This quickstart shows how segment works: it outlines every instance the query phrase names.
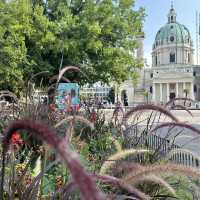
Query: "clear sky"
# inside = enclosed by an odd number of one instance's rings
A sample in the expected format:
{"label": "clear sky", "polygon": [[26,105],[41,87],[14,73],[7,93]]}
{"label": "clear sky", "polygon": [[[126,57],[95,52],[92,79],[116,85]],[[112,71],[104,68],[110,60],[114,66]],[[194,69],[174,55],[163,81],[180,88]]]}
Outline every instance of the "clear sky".
{"label": "clear sky", "polygon": [[[145,8],[147,14],[144,26],[145,37],[144,46],[144,51],[145,57],[147,60],[148,64],[151,64],[151,55],[152,47],[156,34],[160,27],[166,24],[167,22],[167,15],[169,12],[171,5],[171,0],[136,0],[136,3],[135,8],[141,7],[141,6]],[[173,2],[177,15],[177,21],[180,23],[185,25],[189,30],[191,34],[192,39],[194,43],[194,47],[196,48],[196,11],[200,12],[200,0],[174,0]]]}

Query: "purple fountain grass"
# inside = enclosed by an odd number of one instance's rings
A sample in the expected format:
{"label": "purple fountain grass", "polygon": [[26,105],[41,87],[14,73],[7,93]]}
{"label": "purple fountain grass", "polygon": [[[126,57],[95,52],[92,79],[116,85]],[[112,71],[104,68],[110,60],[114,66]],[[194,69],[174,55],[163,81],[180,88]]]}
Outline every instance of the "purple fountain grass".
{"label": "purple fountain grass", "polygon": [[130,193],[134,195],[134,197],[142,200],[150,200],[150,197],[134,187],[126,182],[125,182],[121,179],[108,175],[104,175],[96,174],[94,175],[96,179],[105,183],[108,183],[113,185],[124,189]]}
{"label": "purple fountain grass", "polygon": [[56,84],[57,83],[54,83],[50,85],[47,89],[47,93],[48,93],[52,90],[55,90]]}
{"label": "purple fountain grass", "polygon": [[[77,116],[73,115],[75,116],[69,116],[63,119],[54,126],[56,128],[57,128],[63,124],[65,123],[69,123],[69,126],[65,134],[66,141],[69,142],[70,142],[74,134],[74,127],[76,122],[82,122],[85,126],[86,127],[90,127],[91,130],[94,130],[94,124],[85,118],[81,116],[75,115]],[[82,133],[82,131],[79,136],[80,137]]]}
{"label": "purple fountain grass", "polygon": [[196,103],[195,102],[193,99],[185,97],[178,97],[180,98],[175,98],[167,102],[164,106],[165,107],[169,106],[170,105],[176,101],[181,100],[188,101],[192,103]]}
{"label": "purple fountain grass", "polygon": [[116,162],[117,161],[130,155],[136,155],[140,154],[149,153],[150,151],[151,150],[143,149],[123,149],[122,151],[118,152],[117,153],[110,156],[103,164],[100,170],[100,174],[106,174],[109,168],[110,169]]}
{"label": "purple fountain grass", "polygon": [[150,174],[150,175],[138,177],[136,180],[136,178],[132,180],[131,184],[136,185],[139,183],[144,182],[149,182],[156,183],[165,188],[166,189],[175,196],[176,194],[175,190],[172,187],[169,183],[168,183],[162,178],[153,174]]}
{"label": "purple fountain grass", "polygon": [[145,105],[140,105],[136,107],[131,109],[131,110],[126,113],[123,119],[123,123],[125,123],[129,117],[131,117],[134,113],[138,111],[151,110],[158,111],[163,114],[167,116],[173,120],[173,121],[178,122],[179,120],[168,110],[160,106],[155,105],[151,104],[143,104]]}
{"label": "purple fountain grass", "polygon": [[93,131],[94,127],[94,124],[85,118],[81,116],[75,115],[77,116],[74,116],[70,115],[63,119],[54,126],[56,128],[65,123],[74,122],[82,122],[86,127],[90,127]]}
{"label": "purple fountain grass", "polygon": [[61,70],[59,73],[58,79],[57,80],[57,84],[63,76],[65,72],[70,71],[78,72],[82,73],[89,81],[89,79],[86,75],[86,74],[82,72],[80,68],[73,66],[67,66],[62,69]]}
{"label": "purple fountain grass", "polygon": [[125,173],[127,174],[128,172],[140,169],[143,167],[139,164],[134,162],[126,161],[121,161],[120,163],[116,163],[116,164],[111,170],[111,174],[114,174],[115,177],[121,178],[121,175]]}
{"label": "purple fountain grass", "polygon": [[120,113],[121,111],[122,115],[124,115],[124,111],[122,107],[116,107],[113,112],[113,117],[119,113]]}
{"label": "purple fountain grass", "polygon": [[35,136],[43,141],[47,142],[49,145],[56,149],[58,153],[64,161],[68,166],[74,180],[76,184],[79,188],[81,193],[82,199],[87,200],[100,200],[104,199],[104,195],[97,189],[95,183],[93,179],[84,169],[81,165],[79,161],[79,157],[76,153],[72,151],[64,140],[57,136],[56,132],[51,129],[47,126],[43,124],[29,120],[21,120],[14,122],[6,129],[4,133],[5,137],[3,138],[2,145],[3,149],[2,156],[2,171],[1,178],[2,176],[1,185],[1,189],[0,198],[3,199],[3,186],[4,182],[5,162],[5,155],[9,145],[9,142],[14,132],[21,130],[25,130],[30,131],[33,136]]}
{"label": "purple fountain grass", "polygon": [[[150,198],[150,197],[139,190],[133,186],[126,183],[121,179],[108,175],[92,174],[91,175],[96,181],[100,181],[104,183],[106,183],[115,187],[123,189],[127,191],[127,192],[132,194],[136,198],[142,200],[149,200]],[[61,192],[62,191],[69,194],[75,187],[75,185],[74,181],[70,181],[62,187],[59,191]],[[53,195],[54,196],[57,194]],[[56,193],[58,193],[57,191]]]}
{"label": "purple fountain grass", "polygon": [[[59,75],[56,75],[52,76],[49,80],[50,85],[51,84],[55,82],[57,82]],[[59,79],[62,81],[67,82],[65,83],[70,83],[71,81],[70,80],[63,76]]]}
{"label": "purple fountain grass", "polygon": [[45,167],[44,171],[42,171],[32,180],[31,184],[27,187],[23,193],[22,199],[26,199],[25,198],[30,196],[27,196],[31,194],[31,192],[38,183],[40,183],[41,180],[44,174],[45,173],[49,170],[55,165],[58,163],[58,160],[56,160],[52,162],[47,166]]}
{"label": "purple fountain grass", "polygon": [[189,129],[193,131],[198,134],[200,134],[200,130],[190,125],[183,122],[168,122],[164,123],[155,127],[154,129],[150,130],[149,134],[150,133],[157,131],[157,130],[162,128],[171,126],[174,127],[180,127]]}
{"label": "purple fountain grass", "polygon": [[176,173],[186,175],[190,177],[194,177],[195,178],[200,177],[200,170],[196,168],[183,166],[184,165],[170,164],[165,163],[165,164],[150,165],[145,167],[143,166],[141,169],[135,170],[131,172],[127,175],[125,176],[123,180],[127,183],[130,183],[135,180],[140,179],[140,177],[146,176],[150,174],[161,175],[159,174],[165,173],[169,173],[173,174]]}

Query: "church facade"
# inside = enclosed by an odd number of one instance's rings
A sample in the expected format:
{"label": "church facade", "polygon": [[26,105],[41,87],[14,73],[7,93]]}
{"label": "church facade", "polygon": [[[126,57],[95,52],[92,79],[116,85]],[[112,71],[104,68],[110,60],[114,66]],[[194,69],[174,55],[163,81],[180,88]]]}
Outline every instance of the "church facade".
{"label": "church facade", "polygon": [[[140,79],[139,83],[135,86],[128,81],[125,81],[121,86],[120,90],[127,90],[127,94],[129,105],[131,105],[147,101],[150,101],[154,103],[165,103],[171,99],[178,97],[187,97],[199,101],[200,99],[200,66],[194,64],[194,49],[192,39],[189,31],[187,27],[177,22],[177,17],[175,9],[172,6],[169,12],[167,22],[164,26],[160,28],[156,35],[155,40],[153,44],[152,51],[152,68],[145,68],[140,71]],[[140,52],[143,48],[143,44],[140,40],[141,47],[139,49],[140,55],[136,55],[142,57],[144,55]],[[121,94],[121,99],[123,103],[123,97]]]}

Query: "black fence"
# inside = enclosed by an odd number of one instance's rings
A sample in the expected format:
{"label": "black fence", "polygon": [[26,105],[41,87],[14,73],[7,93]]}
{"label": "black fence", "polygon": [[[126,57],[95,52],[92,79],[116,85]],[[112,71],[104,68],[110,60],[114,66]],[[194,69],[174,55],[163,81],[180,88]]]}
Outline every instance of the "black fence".
{"label": "black fence", "polygon": [[[194,167],[199,168],[200,166],[200,159],[196,154],[195,156],[195,152],[191,152],[187,149],[183,149],[179,146],[174,143],[173,143],[167,138],[163,138],[157,135],[153,134],[146,134],[149,132],[142,130],[144,131],[139,130],[138,126],[129,126],[124,132],[124,134],[128,141],[128,148],[134,148],[139,145],[144,145],[146,149],[152,150],[158,152],[159,156],[163,158],[168,160],[173,163],[180,164],[190,167]],[[137,160],[141,161],[144,159],[144,155],[140,155]]]}

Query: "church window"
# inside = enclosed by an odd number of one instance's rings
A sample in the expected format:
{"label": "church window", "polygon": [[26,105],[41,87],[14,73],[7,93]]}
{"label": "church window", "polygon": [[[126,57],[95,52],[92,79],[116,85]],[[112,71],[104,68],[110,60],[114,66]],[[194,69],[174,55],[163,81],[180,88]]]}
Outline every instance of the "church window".
{"label": "church window", "polygon": [[151,78],[153,78],[153,73],[151,73]]}
{"label": "church window", "polygon": [[153,89],[151,85],[150,88],[150,93],[153,93]]}
{"label": "church window", "polygon": [[194,70],[193,75],[194,76],[196,76],[196,72]]}
{"label": "church window", "polygon": [[171,42],[175,41],[174,40],[174,36],[171,36],[170,39]]}
{"label": "church window", "polygon": [[173,21],[173,16],[171,16],[171,21]]}
{"label": "church window", "polygon": [[173,29],[173,26],[172,26],[169,28]]}
{"label": "church window", "polygon": [[175,63],[175,53],[170,53],[170,63]]}
{"label": "church window", "polygon": [[155,64],[157,67],[158,61],[157,56],[156,54],[155,60]]}
{"label": "church window", "polygon": [[197,92],[197,87],[198,86],[194,85],[194,92]]}
{"label": "church window", "polygon": [[190,63],[190,54],[188,54],[188,63]]}

